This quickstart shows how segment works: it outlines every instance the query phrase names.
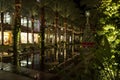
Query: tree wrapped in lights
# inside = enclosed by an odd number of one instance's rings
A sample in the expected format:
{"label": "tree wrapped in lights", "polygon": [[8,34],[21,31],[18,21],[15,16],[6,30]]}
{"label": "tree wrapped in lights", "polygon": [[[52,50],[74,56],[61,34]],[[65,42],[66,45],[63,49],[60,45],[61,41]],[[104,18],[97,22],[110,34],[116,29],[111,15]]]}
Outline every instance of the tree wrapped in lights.
{"label": "tree wrapped in lights", "polygon": [[14,22],[13,35],[13,60],[14,58],[13,63],[14,65],[19,66],[19,50],[20,46],[19,48],[20,38],[21,24],[21,1],[19,0],[15,0],[15,13]]}

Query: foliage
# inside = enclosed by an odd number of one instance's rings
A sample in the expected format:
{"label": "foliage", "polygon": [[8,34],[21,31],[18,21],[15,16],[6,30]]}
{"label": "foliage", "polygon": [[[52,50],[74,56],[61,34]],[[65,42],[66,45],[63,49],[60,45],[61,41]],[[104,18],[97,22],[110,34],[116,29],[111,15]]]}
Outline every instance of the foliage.
{"label": "foliage", "polygon": [[[120,36],[119,31],[120,33],[119,25],[119,21],[120,21],[119,17],[120,17],[119,13],[120,5],[119,6],[120,0],[116,1],[112,0],[102,0],[102,3],[100,7],[99,8],[100,14],[101,12],[100,17],[101,15],[100,20],[100,22],[102,26],[102,31],[98,31],[98,35],[100,36],[97,36],[103,38],[100,40],[98,48],[96,49],[95,56],[95,60],[96,60],[94,65],[95,69],[97,69],[100,74],[101,80],[118,80],[120,79],[119,72],[120,72],[119,67],[120,66],[119,61],[120,52],[119,51],[119,47],[118,49],[120,42]],[[104,37],[101,37],[102,36]]]}
{"label": "foliage", "polygon": [[102,0],[102,3],[100,7],[99,6],[99,11],[102,13],[99,15],[102,15],[100,19],[101,20],[101,24],[105,23],[103,24],[110,24],[108,23],[116,25],[118,28],[119,25],[117,24],[120,24],[119,21],[120,23],[120,17],[119,19],[120,13],[119,15],[120,9],[120,0],[115,1],[113,0]]}
{"label": "foliage", "polygon": [[[80,80],[119,80],[120,78],[120,74],[119,76],[120,71],[119,66],[120,68],[120,31],[119,27],[120,17],[119,10],[120,12],[120,0],[102,0],[101,4],[98,8],[99,18],[100,24],[97,26],[101,26],[101,28],[102,30],[97,31],[96,38],[96,48],[88,51],[91,51],[91,55],[93,55],[93,57],[86,62],[86,60],[82,60],[85,65],[78,66],[80,67],[76,70],[74,69],[77,73],[77,77],[76,77],[73,79]],[[86,59],[87,59],[90,57],[82,56]],[[77,66],[81,64],[81,62],[79,62],[79,64],[75,66]],[[85,68],[87,69],[80,68],[81,66]],[[93,78],[92,74],[93,75],[95,76]],[[86,73],[84,72],[85,70],[86,72]],[[90,75],[91,73],[92,75]],[[87,2],[86,3],[87,5]]]}

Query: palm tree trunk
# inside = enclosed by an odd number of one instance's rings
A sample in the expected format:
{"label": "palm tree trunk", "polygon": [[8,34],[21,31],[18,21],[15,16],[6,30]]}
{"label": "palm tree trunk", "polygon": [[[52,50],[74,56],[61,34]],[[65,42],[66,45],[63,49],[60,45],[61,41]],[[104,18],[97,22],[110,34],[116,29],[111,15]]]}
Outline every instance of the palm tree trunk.
{"label": "palm tree trunk", "polygon": [[29,20],[27,16],[27,45],[29,42],[29,31],[28,33],[29,25]]}
{"label": "palm tree trunk", "polygon": [[49,28],[47,28],[46,32],[47,30],[46,37],[46,44],[48,44],[49,36]]}
{"label": "palm tree trunk", "polygon": [[20,16],[21,9],[21,5],[20,0],[15,0],[15,16],[14,23],[13,36],[13,63],[14,65],[19,66],[19,51],[18,53],[19,47],[19,41],[20,35],[20,31],[21,27],[20,29],[21,25],[21,14]]}
{"label": "palm tree trunk", "polygon": [[[1,43],[3,47],[4,44],[4,31],[3,26],[4,16],[4,12],[1,12],[1,37],[2,41],[1,39],[2,43]],[[1,64],[1,70],[3,70],[3,64]],[[3,57],[3,48],[2,49],[2,55]],[[1,58],[1,63],[2,61],[2,57]]]}
{"label": "palm tree trunk", "polygon": [[74,54],[74,29],[72,24],[72,57]]}
{"label": "palm tree trunk", "polygon": [[57,42],[58,32],[58,12],[54,13],[56,14],[55,19],[55,46],[57,46]]}
{"label": "palm tree trunk", "polygon": [[41,35],[40,34],[41,38],[41,54],[40,52],[41,56],[40,65],[40,70],[43,71],[44,71],[44,55],[45,49],[44,51],[45,47],[44,48],[45,44],[44,42],[45,36],[45,16],[44,7],[42,7],[41,10],[41,17],[40,15],[41,23],[41,29],[40,27],[41,31],[40,29]]}
{"label": "palm tree trunk", "polygon": [[58,34],[58,12],[56,10],[55,17],[55,62],[56,60],[57,55],[57,51],[58,43],[57,45],[58,40],[57,42]]}
{"label": "palm tree trunk", "polygon": [[[66,53],[66,38],[67,26],[66,18],[64,18],[64,53]],[[66,60],[66,54],[64,54],[64,60]]]}
{"label": "palm tree trunk", "polygon": [[1,12],[1,40],[2,38],[1,42],[2,40],[2,45],[4,45],[4,31],[3,26],[4,16],[4,12]]}
{"label": "palm tree trunk", "polygon": [[34,16],[33,15],[31,16],[32,20],[31,23],[32,21],[32,31],[31,29],[32,35],[32,42],[34,45]]}

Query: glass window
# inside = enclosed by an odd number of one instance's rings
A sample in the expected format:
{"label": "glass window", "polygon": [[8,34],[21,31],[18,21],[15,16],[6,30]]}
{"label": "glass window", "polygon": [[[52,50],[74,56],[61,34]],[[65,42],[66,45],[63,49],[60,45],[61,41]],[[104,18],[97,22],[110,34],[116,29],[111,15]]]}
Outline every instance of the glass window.
{"label": "glass window", "polygon": [[24,18],[21,18],[21,25],[24,25]]}
{"label": "glass window", "polygon": [[31,42],[32,44],[32,33],[29,33],[29,40],[28,38],[30,44]]}
{"label": "glass window", "polygon": [[38,34],[34,34],[34,42],[37,43],[38,43]]}
{"label": "glass window", "polygon": [[4,14],[4,23],[6,23],[10,24],[11,20],[10,22],[11,19],[11,17],[9,13],[9,12],[8,12]]}
{"label": "glass window", "polygon": [[26,27],[27,27],[27,19],[28,18],[25,17],[21,18],[21,25],[22,25]]}
{"label": "glass window", "polygon": [[34,25],[34,31],[40,31],[40,27],[39,29],[40,25],[40,24],[39,20],[35,20]]}
{"label": "glass window", "polygon": [[32,25],[30,19],[29,22],[29,27],[31,28]]}
{"label": "glass window", "polygon": [[21,32],[21,43],[27,43],[27,33]]}

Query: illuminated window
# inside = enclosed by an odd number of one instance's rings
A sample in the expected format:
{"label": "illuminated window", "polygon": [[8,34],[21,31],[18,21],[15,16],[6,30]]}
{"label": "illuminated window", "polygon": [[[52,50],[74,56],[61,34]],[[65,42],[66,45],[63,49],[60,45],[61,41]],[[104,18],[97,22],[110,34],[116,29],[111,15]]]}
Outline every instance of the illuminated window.
{"label": "illuminated window", "polygon": [[6,23],[10,24],[11,20],[10,22],[11,18],[11,17],[8,12],[4,14],[4,23]]}
{"label": "illuminated window", "polygon": [[26,26],[27,26],[27,19],[28,18],[24,17],[22,18],[21,19],[21,25]]}
{"label": "illuminated window", "polygon": [[34,31],[40,31],[40,27],[39,29],[40,25],[40,24],[39,20],[35,20],[34,25]]}
{"label": "illuminated window", "polygon": [[38,43],[38,34],[34,34],[34,42],[37,43]]}
{"label": "illuminated window", "polygon": [[32,43],[32,33],[29,33],[29,40],[28,38],[29,43]]}
{"label": "illuminated window", "polygon": [[64,37],[65,36],[61,35],[61,41],[64,41]]}
{"label": "illuminated window", "polygon": [[27,33],[25,33],[21,32],[21,43],[27,43]]}
{"label": "illuminated window", "polygon": [[29,19],[29,25],[27,25],[31,28],[32,23],[31,22]]}
{"label": "illuminated window", "polygon": [[[21,43],[27,43],[27,33],[24,32],[21,32]],[[28,34],[28,41],[29,43],[32,43],[32,33],[30,33]],[[36,37],[35,37],[35,39],[37,43],[37,40]],[[37,36],[35,35],[35,36]]]}
{"label": "illuminated window", "polygon": [[24,25],[24,18],[21,18],[21,25]]}

